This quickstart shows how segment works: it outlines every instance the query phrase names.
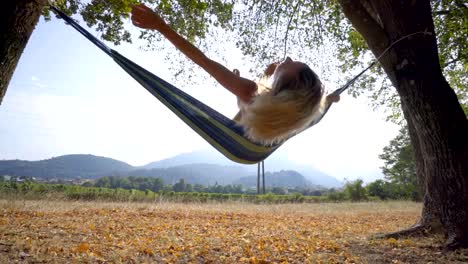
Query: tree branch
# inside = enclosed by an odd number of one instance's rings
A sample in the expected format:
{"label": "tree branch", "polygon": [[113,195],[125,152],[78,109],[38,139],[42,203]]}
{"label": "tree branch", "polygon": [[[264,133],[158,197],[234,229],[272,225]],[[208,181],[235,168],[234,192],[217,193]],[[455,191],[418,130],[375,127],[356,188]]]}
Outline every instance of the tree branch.
{"label": "tree branch", "polygon": [[452,64],[457,62],[460,61],[461,58],[459,57],[456,58],[448,62],[443,65],[443,68],[445,68]]}
{"label": "tree branch", "polygon": [[287,44],[289,33],[289,29],[292,21],[296,13],[297,9],[299,5],[299,1],[298,1],[295,6],[293,11],[291,15],[287,25],[286,30],[284,41],[284,53],[283,58],[287,57],[286,56],[287,48]]}
{"label": "tree branch", "polygon": [[380,55],[381,52],[383,52],[390,42],[383,29],[379,24],[369,13],[361,3],[360,0],[338,0],[341,6],[345,15],[351,22],[353,26],[363,37],[366,41],[368,45],[376,56]]}
{"label": "tree branch", "polygon": [[383,26],[382,20],[381,20],[379,15],[376,13],[374,8],[372,4],[369,0],[360,0],[359,2],[361,3],[363,7],[367,12],[376,22],[380,27],[384,27]]}
{"label": "tree branch", "polygon": [[434,11],[434,13],[433,11],[434,15],[446,15],[450,13],[450,10],[442,10],[438,11]]}
{"label": "tree branch", "polygon": [[278,30],[279,24],[280,20],[281,22],[282,12],[278,12],[278,14],[276,11],[277,10],[279,5],[279,1],[278,1],[275,7],[274,11],[275,12],[273,13],[277,13],[276,21],[274,37],[274,39],[276,42]]}
{"label": "tree branch", "polygon": [[463,1],[455,1],[456,5],[457,6],[463,9],[468,9],[468,5],[467,4],[462,2]]}

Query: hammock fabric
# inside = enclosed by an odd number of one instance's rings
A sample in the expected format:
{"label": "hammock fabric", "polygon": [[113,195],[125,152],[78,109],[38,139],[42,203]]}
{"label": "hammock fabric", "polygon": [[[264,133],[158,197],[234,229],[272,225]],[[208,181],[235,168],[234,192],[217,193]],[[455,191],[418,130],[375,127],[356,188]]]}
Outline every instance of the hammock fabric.
{"label": "hammock fabric", "polygon": [[[246,164],[254,164],[264,160],[278,148],[282,143],[278,144],[265,146],[251,141],[244,136],[243,128],[236,124],[236,122],[228,118],[179,89],[141,67],[107,46],[79,25],[72,19],[51,5],[53,11],[108,55],[130,75],[145,88],[216,149],[229,159],[236,162]],[[344,86],[334,92],[336,94],[340,94],[354,82],[361,74],[359,74]],[[318,123],[332,105],[328,105],[322,115],[312,122],[309,127]]]}

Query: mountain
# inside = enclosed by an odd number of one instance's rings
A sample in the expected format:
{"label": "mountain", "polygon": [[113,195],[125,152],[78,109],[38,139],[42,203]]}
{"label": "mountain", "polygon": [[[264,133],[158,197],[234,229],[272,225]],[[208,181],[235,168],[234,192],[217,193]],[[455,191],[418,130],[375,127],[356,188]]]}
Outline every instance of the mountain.
{"label": "mountain", "polygon": [[269,157],[265,162],[265,170],[271,171],[292,170],[296,171],[302,175],[314,185],[318,185],[329,188],[338,188],[343,186],[343,182],[339,181],[338,179],[319,170],[310,165],[302,164],[289,159],[288,156],[276,153]]}
{"label": "mountain", "polygon": [[[134,176],[159,177],[163,179],[166,184],[174,184],[182,178],[188,183],[194,184],[211,185],[217,184],[221,185],[234,184],[244,177],[257,175],[257,165],[244,165],[235,163],[227,159],[219,153],[213,150],[186,153],[138,167],[134,167],[126,163],[114,159],[90,155],[67,155],[39,161],[8,160],[0,161],[0,175],[23,176],[50,179],[54,178],[59,179],[93,179],[105,176]],[[280,182],[286,183],[286,179],[292,183],[302,182],[301,186],[320,186],[328,188],[341,187],[343,184],[335,178],[320,171],[310,166],[298,164],[281,155],[274,155],[265,161],[266,177],[266,185],[275,184],[276,177],[282,177]],[[287,174],[287,177],[280,176]]]}
{"label": "mountain", "polygon": [[329,188],[339,188],[343,186],[343,182],[340,181],[334,177],[317,170],[311,166],[303,165],[295,165],[297,166],[292,166],[288,168],[295,168],[293,169],[302,175],[314,185],[318,185]]}
{"label": "mountain", "polygon": [[111,173],[118,172],[129,171],[134,168],[130,165],[120,161],[109,158],[90,155],[73,154],[75,155],[66,155],[44,160],[36,161],[10,160],[4,160],[0,161],[0,175],[23,176],[42,178],[74,179],[81,178],[95,178],[107,175]]}
{"label": "mountain", "polygon": [[139,168],[145,169],[166,168],[179,166],[191,164],[215,164],[223,166],[238,166],[240,165],[229,160],[219,153],[215,151],[193,151],[195,152],[184,153],[165,159],[158,161],[152,162]]}
{"label": "mountain", "polygon": [[[311,188],[319,188],[313,184],[302,175],[295,171],[289,170],[282,170],[278,172],[269,173],[271,172],[265,173],[265,183],[266,187],[286,187],[293,188],[297,187],[304,188],[308,187]],[[256,188],[257,182],[257,178],[253,176],[243,177],[233,183],[235,184],[241,184],[246,187],[251,188]]]}
{"label": "mountain", "polygon": [[[251,175],[256,175],[257,171],[257,165],[244,165],[235,163],[229,160],[219,153],[210,149],[211,150],[198,151],[176,155],[176,156],[159,161],[150,163],[140,168],[148,169],[163,168],[192,164],[205,163],[226,166],[236,166],[241,167],[250,172]],[[334,177],[320,171],[308,165],[300,164],[290,160],[286,155],[277,155],[276,153],[265,161],[265,170],[269,172],[274,172],[284,170],[293,170],[304,176],[309,181],[314,185],[318,185],[329,188],[343,187],[343,183]]]}

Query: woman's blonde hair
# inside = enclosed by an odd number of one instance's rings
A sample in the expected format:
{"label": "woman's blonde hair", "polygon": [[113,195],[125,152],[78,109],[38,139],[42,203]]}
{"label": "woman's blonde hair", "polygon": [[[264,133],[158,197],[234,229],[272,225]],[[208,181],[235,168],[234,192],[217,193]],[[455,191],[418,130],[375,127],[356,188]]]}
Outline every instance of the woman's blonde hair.
{"label": "woman's blonde hair", "polygon": [[241,112],[235,119],[240,125],[244,127],[247,137],[256,142],[268,145],[269,144],[279,143],[307,128],[310,123],[321,111],[324,105],[322,84],[318,77],[309,67],[305,66],[297,75],[296,78],[274,78],[269,89],[264,77],[258,84],[258,95],[254,97],[250,103],[241,106]]}

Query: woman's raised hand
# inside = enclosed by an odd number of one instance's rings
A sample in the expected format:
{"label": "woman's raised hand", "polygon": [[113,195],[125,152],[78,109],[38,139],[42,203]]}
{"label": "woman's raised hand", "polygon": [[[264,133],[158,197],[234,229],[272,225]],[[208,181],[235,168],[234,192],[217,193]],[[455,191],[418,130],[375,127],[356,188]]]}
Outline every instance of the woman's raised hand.
{"label": "woman's raised hand", "polygon": [[326,99],[327,99],[327,103],[336,103],[340,101],[340,95],[335,94],[331,93],[333,94],[328,95]]}
{"label": "woman's raised hand", "polygon": [[159,30],[162,26],[166,26],[166,24],[162,18],[155,12],[151,9],[143,4],[138,4],[140,5],[134,5],[132,6],[131,17],[132,23],[136,26],[145,29],[152,29]]}
{"label": "woman's raised hand", "polygon": [[272,76],[275,71],[279,63],[280,62],[274,62],[267,66],[267,67],[264,72],[265,77],[266,76]]}

